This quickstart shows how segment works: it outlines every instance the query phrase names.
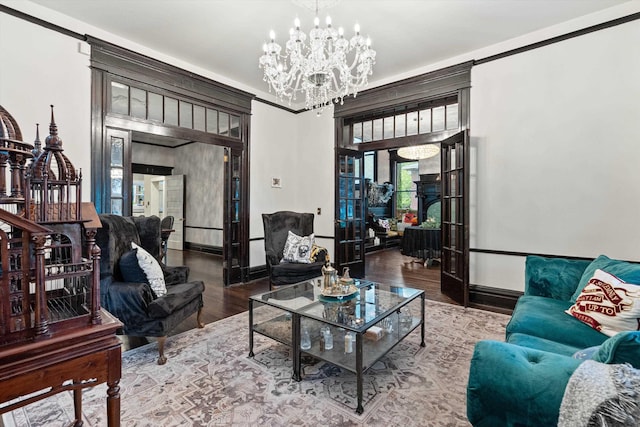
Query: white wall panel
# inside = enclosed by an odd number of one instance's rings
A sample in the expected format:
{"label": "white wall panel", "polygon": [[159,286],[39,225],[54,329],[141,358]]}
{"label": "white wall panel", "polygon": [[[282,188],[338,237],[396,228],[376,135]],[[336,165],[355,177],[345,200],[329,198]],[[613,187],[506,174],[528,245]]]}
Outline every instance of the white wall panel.
{"label": "white wall panel", "polygon": [[[640,169],[637,165],[640,154],[640,128],[635,124],[640,113],[637,100],[640,96],[640,55],[633,54],[632,40],[640,40],[640,21],[629,23],[481,65],[472,67],[471,113],[471,140],[473,148],[473,208],[471,216],[472,248],[591,257],[604,253],[617,258],[640,259],[640,222],[637,217],[640,206]],[[495,285],[500,282],[499,272],[504,257],[491,257],[475,268],[485,284]]]}

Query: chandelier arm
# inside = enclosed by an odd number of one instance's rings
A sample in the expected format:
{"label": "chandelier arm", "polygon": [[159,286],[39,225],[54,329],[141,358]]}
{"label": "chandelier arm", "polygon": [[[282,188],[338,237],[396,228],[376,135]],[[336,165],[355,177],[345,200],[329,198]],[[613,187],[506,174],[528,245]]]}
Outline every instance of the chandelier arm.
{"label": "chandelier arm", "polygon": [[[263,46],[264,54],[260,57],[259,66],[264,72],[263,80],[269,84],[269,91],[273,90],[279,99],[296,99],[298,92],[305,97],[305,105],[307,109],[315,109],[321,112],[332,103],[343,102],[343,98],[351,94],[356,95],[359,90],[368,84],[368,75],[372,75],[372,67],[375,62],[375,51],[370,49],[370,41],[363,38],[359,32],[348,41],[343,37],[343,30],[335,31],[328,19],[326,28],[319,28],[316,12],[316,26],[309,31],[308,35],[301,31],[297,20],[283,51],[280,45],[274,41],[275,36],[271,35],[271,41]],[[353,54],[353,61],[347,58]]]}

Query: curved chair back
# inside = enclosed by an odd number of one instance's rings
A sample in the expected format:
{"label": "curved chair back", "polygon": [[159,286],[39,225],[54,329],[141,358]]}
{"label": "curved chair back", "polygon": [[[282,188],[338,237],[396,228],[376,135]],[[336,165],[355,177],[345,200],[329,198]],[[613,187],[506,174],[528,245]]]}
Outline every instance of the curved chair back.
{"label": "curved chair back", "polygon": [[166,241],[169,237],[173,229],[174,221],[174,217],[172,216],[165,216],[161,221],[161,237],[163,241]]}
{"label": "curved chair back", "polygon": [[280,211],[270,214],[262,214],[264,230],[265,246],[267,257],[271,254],[276,256],[278,262],[282,259],[284,246],[288,236],[288,230],[296,234],[302,236],[310,235],[313,231],[314,217],[314,213],[300,213],[289,211]]}

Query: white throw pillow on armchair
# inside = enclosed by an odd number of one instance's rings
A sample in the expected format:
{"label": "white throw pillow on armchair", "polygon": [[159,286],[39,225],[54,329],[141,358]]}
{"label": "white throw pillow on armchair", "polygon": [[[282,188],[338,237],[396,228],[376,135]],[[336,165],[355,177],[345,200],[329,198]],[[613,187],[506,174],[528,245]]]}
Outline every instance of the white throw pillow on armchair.
{"label": "white throw pillow on armchair", "polygon": [[282,263],[311,263],[310,257],[311,255],[311,250],[315,242],[314,235],[313,233],[308,236],[299,236],[289,230],[288,237],[283,250],[283,256]]}
{"label": "white throw pillow on armchair", "polygon": [[136,256],[140,267],[144,272],[147,278],[147,281],[157,297],[161,297],[167,293],[166,285],[163,272],[161,266],[155,258],[143,248],[133,242],[131,242],[132,249],[136,249]]}

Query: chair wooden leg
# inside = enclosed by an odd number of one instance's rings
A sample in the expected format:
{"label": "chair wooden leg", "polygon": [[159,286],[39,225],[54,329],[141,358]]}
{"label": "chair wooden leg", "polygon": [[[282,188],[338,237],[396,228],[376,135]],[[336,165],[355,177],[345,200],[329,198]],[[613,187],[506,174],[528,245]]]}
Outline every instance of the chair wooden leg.
{"label": "chair wooden leg", "polygon": [[197,327],[200,328],[204,328],[205,326],[204,322],[202,320],[202,315],[203,307],[202,307],[198,310],[197,315]]}
{"label": "chair wooden leg", "polygon": [[163,365],[166,363],[167,359],[164,354],[164,348],[167,336],[157,337],[158,348],[159,354],[158,362],[157,360],[158,365]]}

